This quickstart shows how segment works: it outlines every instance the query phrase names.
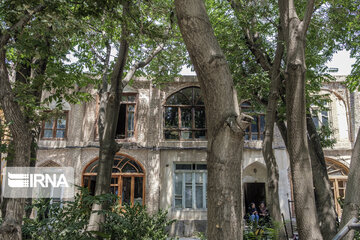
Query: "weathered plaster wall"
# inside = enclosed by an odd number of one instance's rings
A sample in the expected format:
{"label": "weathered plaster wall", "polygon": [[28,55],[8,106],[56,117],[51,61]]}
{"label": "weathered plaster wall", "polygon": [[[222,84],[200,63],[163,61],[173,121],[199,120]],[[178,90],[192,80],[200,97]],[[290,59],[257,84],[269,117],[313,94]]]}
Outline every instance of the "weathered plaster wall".
{"label": "weathered plaster wall", "polygon": [[[169,217],[179,219],[170,229],[172,233],[188,236],[194,231],[204,230],[206,226],[206,210],[177,210],[173,208],[173,189],[174,163],[179,162],[199,163],[206,162],[206,153],[207,141],[165,141],[163,133],[164,120],[163,115],[163,105],[169,96],[185,87],[198,86],[196,77],[185,77],[176,79],[172,82],[160,87],[154,86],[147,80],[143,78],[137,79],[129,89],[138,93],[136,111],[135,137],[126,141],[120,152],[128,155],[139,161],[144,167],[146,171],[146,190],[145,201],[149,211],[153,212],[160,208],[169,210]],[[81,185],[81,174],[85,166],[98,156],[99,142],[95,140],[97,109],[96,92],[92,91],[95,100],[79,105],[64,104],[69,111],[68,128],[68,135],[66,140],[39,140],[38,165],[42,165],[51,160],[62,166],[72,166],[75,170],[76,183]],[[356,93],[350,95],[342,83],[344,79],[340,78],[335,82],[324,85],[324,93],[329,93],[332,100],[331,106],[330,121],[336,128],[335,135],[339,141],[333,149],[325,149],[325,156],[348,163],[351,155],[351,140],[354,136],[354,129],[360,128],[360,94]],[[262,141],[246,141],[244,145],[243,182],[266,182],[266,166],[261,153]],[[288,220],[288,200],[291,196],[289,177],[289,160],[284,143],[276,127],[273,146],[279,169],[279,193],[281,209]],[[257,169],[256,174],[253,168]]]}

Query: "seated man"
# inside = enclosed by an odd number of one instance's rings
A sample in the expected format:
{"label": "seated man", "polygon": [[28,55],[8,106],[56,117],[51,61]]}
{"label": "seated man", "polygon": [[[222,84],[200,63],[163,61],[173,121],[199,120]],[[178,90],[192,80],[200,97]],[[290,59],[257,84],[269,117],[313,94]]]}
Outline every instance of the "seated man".
{"label": "seated man", "polygon": [[256,223],[258,223],[259,219],[258,211],[257,211],[255,203],[252,202],[250,205],[249,212],[251,222],[254,222],[256,219]]}

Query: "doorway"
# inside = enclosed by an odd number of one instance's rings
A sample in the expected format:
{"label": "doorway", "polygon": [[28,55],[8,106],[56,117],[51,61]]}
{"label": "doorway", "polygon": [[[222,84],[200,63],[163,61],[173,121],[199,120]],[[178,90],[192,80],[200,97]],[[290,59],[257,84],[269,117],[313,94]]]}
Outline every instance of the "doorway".
{"label": "doorway", "polygon": [[261,201],[266,202],[266,196],[265,183],[244,183],[244,193],[245,209],[247,210],[252,202],[255,202],[257,209],[260,204]]}

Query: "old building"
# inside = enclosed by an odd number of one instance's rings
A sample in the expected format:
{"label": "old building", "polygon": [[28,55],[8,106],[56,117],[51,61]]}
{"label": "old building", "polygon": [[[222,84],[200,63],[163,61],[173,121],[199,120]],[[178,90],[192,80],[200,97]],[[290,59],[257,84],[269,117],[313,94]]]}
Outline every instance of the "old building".
{"label": "old building", "polygon": [[[110,191],[120,196],[121,204],[127,203],[131,204],[138,203],[145,204],[150,211],[155,211],[160,208],[169,210],[169,217],[179,220],[170,228],[173,234],[187,236],[197,231],[204,231],[206,226],[206,186],[207,178],[206,151],[207,143],[206,136],[205,109],[196,77],[186,76],[160,87],[155,86],[146,79],[137,79],[133,85],[125,88],[120,110],[116,136],[118,142],[122,142],[123,146],[115,157]],[[98,101],[95,90],[91,90],[95,100],[79,105],[64,104],[64,111],[63,115],[43,123],[37,156],[37,166],[74,166],[77,184],[89,187],[93,192],[95,184],[99,146],[97,128]],[[323,124],[332,124],[337,141],[334,148],[325,150],[329,174],[336,197],[344,197],[349,161],[356,131],[360,125],[359,95],[348,91],[343,84],[345,77],[338,77],[336,81],[325,84],[320,94],[327,94],[332,101],[329,105],[329,111],[318,112],[313,120],[319,126]],[[264,114],[257,113],[245,136],[243,176],[245,198],[244,207],[252,201],[258,202],[266,200],[266,168],[261,151],[264,127]],[[281,208],[286,218],[290,219],[288,200],[292,200],[292,194],[288,155],[279,132],[275,131],[275,141],[273,146],[279,167],[280,179],[279,193],[281,202]],[[245,101],[241,106],[247,111],[252,107]],[[336,210],[341,213],[339,205]]]}

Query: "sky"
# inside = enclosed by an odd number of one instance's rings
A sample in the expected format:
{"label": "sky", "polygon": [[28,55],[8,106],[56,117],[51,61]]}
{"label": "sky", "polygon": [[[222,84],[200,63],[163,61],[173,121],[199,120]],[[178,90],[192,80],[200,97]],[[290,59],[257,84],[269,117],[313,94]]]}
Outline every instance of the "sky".
{"label": "sky", "polygon": [[[355,63],[355,59],[351,58],[350,59],[350,54],[347,50],[343,50],[336,53],[333,58],[327,65],[330,68],[338,68],[338,72],[332,73],[330,74],[335,75],[348,75],[351,73],[351,69],[352,69],[351,65]],[[194,76],[195,74],[196,73],[189,68],[184,67],[180,73],[181,75],[188,76]]]}
{"label": "sky", "polygon": [[351,67],[355,62],[356,61],[354,58],[350,58],[350,54],[348,51],[344,50],[342,51],[340,51],[334,55],[333,59],[326,65],[329,67],[334,68],[338,68],[339,70],[338,72],[331,74],[334,75],[349,75],[351,72],[352,67]]}

